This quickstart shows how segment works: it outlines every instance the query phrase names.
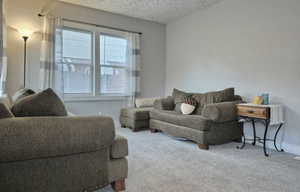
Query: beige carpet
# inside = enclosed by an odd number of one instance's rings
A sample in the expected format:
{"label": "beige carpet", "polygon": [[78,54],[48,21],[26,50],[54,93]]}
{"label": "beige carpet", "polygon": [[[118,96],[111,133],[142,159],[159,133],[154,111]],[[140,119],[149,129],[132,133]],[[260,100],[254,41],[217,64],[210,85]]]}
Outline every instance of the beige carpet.
{"label": "beige carpet", "polygon": [[[162,133],[157,133],[153,134],[148,131],[133,133],[130,130],[118,128],[118,133],[128,138],[130,154],[128,159],[129,161],[129,177],[126,182],[128,192],[300,192],[300,161],[294,160],[292,154],[272,152],[269,158],[264,157],[263,153],[261,148],[247,145],[244,150],[240,150],[236,149],[237,143],[233,143],[211,147],[209,151],[200,150],[194,143],[176,140]],[[112,188],[108,187],[96,192],[111,192]]]}

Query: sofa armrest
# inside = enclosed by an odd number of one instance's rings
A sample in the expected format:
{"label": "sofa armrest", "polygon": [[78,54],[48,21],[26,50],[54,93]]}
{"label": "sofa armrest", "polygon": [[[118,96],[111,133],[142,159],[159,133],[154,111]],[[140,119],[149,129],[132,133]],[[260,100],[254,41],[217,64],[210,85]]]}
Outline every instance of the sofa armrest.
{"label": "sofa armrest", "polygon": [[123,158],[127,156],[128,156],[128,142],[126,138],[122,136],[118,135],[116,135],[116,136],[110,150],[110,155],[111,159],[116,159]]}
{"label": "sofa armrest", "polygon": [[202,111],[202,115],[213,121],[218,122],[222,122],[233,121],[237,119],[236,104],[238,104],[242,102],[243,101],[234,101],[232,102],[226,102],[210,104],[205,105]]}
{"label": "sofa armrest", "polygon": [[170,97],[155,100],[154,104],[154,108],[160,110],[167,110],[169,111],[174,110],[175,106],[174,100],[173,97],[169,96]]}
{"label": "sofa armrest", "polygon": [[69,155],[81,153],[97,151],[104,148],[108,148],[112,145],[115,135],[115,130],[113,120],[108,117],[28,117],[24,118],[12,118],[0,120],[0,162],[8,162],[53,157]]}

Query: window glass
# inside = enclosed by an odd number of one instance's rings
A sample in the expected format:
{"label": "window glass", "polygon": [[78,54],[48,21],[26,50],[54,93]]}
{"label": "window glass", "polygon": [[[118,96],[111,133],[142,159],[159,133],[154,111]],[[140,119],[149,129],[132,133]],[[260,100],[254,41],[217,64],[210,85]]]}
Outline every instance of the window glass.
{"label": "window glass", "polygon": [[92,40],[92,32],[85,32],[66,29],[63,32],[63,51],[64,73],[64,92],[68,94],[75,94],[79,93],[86,94],[92,93],[93,67],[93,56],[92,51],[93,47]]}
{"label": "window glass", "polygon": [[125,66],[127,62],[126,63],[127,57],[127,40],[123,38],[116,37],[107,35],[100,35],[100,61],[101,65],[116,65]]}

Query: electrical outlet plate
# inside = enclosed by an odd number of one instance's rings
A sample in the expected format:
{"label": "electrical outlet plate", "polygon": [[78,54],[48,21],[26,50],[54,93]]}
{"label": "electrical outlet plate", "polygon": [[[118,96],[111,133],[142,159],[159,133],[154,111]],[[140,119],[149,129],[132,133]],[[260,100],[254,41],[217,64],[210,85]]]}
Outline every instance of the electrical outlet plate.
{"label": "electrical outlet plate", "polygon": [[296,157],[295,156],[295,160],[299,160],[300,162],[300,156]]}

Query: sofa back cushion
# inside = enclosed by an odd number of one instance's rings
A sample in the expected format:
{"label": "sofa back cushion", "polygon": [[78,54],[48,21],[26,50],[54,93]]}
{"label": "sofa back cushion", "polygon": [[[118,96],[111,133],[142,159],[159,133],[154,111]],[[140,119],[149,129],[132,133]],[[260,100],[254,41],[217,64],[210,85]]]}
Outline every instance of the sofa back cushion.
{"label": "sofa back cushion", "polygon": [[204,106],[208,104],[225,102],[230,101],[235,101],[234,88],[228,88],[221,91],[210,92],[206,93],[193,94],[192,97],[196,100],[198,104],[196,110],[195,109],[195,114],[200,115],[202,114],[202,110]]}
{"label": "sofa back cushion", "polygon": [[67,116],[67,112],[63,103],[60,99],[54,92],[52,89],[48,89],[39,93],[25,97],[19,100],[13,105],[12,110],[13,114],[17,117],[38,116]]}
{"label": "sofa back cushion", "polygon": [[177,89],[173,89],[172,98],[173,96],[175,107],[175,111],[181,113],[181,104],[184,103],[185,98],[190,96],[192,95],[191,93],[187,93],[183,91]]}

